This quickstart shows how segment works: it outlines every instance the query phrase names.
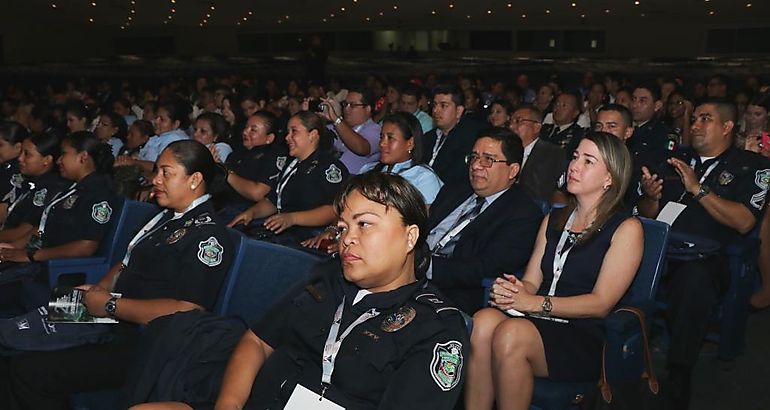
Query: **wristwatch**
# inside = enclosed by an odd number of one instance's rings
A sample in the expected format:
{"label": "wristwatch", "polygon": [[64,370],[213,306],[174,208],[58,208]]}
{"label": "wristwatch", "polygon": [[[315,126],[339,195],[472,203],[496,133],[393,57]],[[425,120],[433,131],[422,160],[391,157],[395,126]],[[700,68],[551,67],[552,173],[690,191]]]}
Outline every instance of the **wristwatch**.
{"label": "wristwatch", "polygon": [[116,312],[117,306],[116,302],[118,298],[114,296],[113,296],[106,302],[105,306],[105,310],[106,314],[110,317],[114,317]]}
{"label": "wristwatch", "polygon": [[542,308],[542,314],[545,316],[550,316],[552,309],[552,304],[551,297],[549,296],[544,296],[544,299],[541,306]]}
{"label": "wristwatch", "polygon": [[30,262],[35,262],[35,261],[34,257],[37,251],[37,249],[30,249],[28,250],[27,251],[27,255]]}
{"label": "wristwatch", "polygon": [[709,185],[701,184],[700,188],[697,194],[694,195],[694,199],[697,201],[701,201],[700,200],[711,192],[711,189],[707,186]]}
{"label": "wristwatch", "polygon": [[333,123],[335,126],[339,125],[342,121],[342,117],[337,117],[337,119],[335,119]]}

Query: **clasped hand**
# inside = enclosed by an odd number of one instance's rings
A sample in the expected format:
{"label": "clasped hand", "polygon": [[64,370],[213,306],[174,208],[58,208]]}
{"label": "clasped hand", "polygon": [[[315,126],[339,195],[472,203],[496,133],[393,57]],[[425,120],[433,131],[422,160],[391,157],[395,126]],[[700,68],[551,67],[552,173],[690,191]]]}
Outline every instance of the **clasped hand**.
{"label": "clasped hand", "polygon": [[541,298],[528,292],[524,286],[524,283],[517,279],[514,275],[505,274],[500,278],[496,278],[490,289],[490,305],[504,311],[511,309],[515,309],[521,312],[531,312],[538,311],[540,307],[539,299]]}

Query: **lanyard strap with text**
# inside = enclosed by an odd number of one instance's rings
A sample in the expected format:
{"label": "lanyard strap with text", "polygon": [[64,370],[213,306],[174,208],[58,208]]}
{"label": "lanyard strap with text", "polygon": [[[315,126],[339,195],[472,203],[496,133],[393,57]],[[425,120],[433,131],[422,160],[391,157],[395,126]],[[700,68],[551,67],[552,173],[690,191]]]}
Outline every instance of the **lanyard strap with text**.
{"label": "lanyard strap with text", "polygon": [[38,232],[38,236],[42,237],[45,231],[45,227],[47,222],[48,216],[53,207],[57,204],[73,194],[78,190],[75,187],[77,183],[73,183],[69,190],[65,195],[59,196],[61,192],[55,196],[51,203],[45,208],[41,216]]}
{"label": "lanyard strap with text", "polygon": [[343,331],[343,332],[338,338],[345,302],[345,296],[335,312],[334,321],[331,326],[324,348],[322,360],[322,392],[325,392],[326,388],[331,384],[331,379],[334,369],[336,358],[343,341],[352,331],[357,326],[379,315],[381,313],[374,308],[369,309],[361,315]]}
{"label": "lanyard strap with text", "polygon": [[569,254],[574,247],[580,235],[579,234],[565,250],[565,245],[570,235],[570,230],[574,221],[575,215],[575,211],[573,211],[565,224],[563,231],[555,249],[553,265],[553,280],[549,289],[548,295],[553,296],[554,295]]}
{"label": "lanyard strap with text", "polygon": [[206,194],[196,199],[181,213],[175,213],[173,217],[159,225],[155,226],[169,210],[168,209],[160,212],[143,227],[131,240],[128,245],[125,256],[122,261],[123,266],[128,266],[132,251],[137,244],[170,222],[181,218],[189,211],[210,198],[210,194]]}
{"label": "lanyard strap with text", "polygon": [[[699,184],[703,184],[712,171],[716,168],[720,161],[716,160],[718,161],[713,162],[706,170],[699,180]],[[681,202],[684,197],[687,193],[687,192],[686,188],[683,193],[682,193],[677,201],[677,202]],[[695,159],[693,159],[691,165],[692,166],[694,166]]]}
{"label": "lanyard strap with text", "polygon": [[299,159],[295,158],[286,168],[280,178],[277,184],[276,191],[277,202],[276,205],[278,212],[280,212],[282,208],[282,194],[285,187],[291,178],[298,170]]}

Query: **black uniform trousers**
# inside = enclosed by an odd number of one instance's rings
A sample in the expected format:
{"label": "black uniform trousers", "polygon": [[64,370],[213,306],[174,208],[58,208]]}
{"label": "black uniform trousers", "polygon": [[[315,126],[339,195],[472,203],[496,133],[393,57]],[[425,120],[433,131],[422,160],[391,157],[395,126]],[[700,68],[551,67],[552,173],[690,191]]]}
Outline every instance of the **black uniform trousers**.
{"label": "black uniform trousers", "polygon": [[697,362],[701,345],[706,335],[714,309],[729,285],[730,274],[726,257],[720,254],[689,261],[681,261],[669,260],[669,268],[664,284],[667,294],[668,305],[666,315],[667,323],[670,334],[670,344],[668,354],[668,365],[691,369]]}
{"label": "black uniform trousers", "polygon": [[32,410],[36,409],[57,410],[71,409],[70,396],[75,393],[120,388],[134,359],[139,335],[136,326],[119,324],[113,331],[115,338],[112,342],[98,345],[86,345],[58,351],[27,353],[12,357],[0,368],[4,380],[0,380],[0,385],[8,386],[8,398],[4,397],[0,407],[15,410]]}

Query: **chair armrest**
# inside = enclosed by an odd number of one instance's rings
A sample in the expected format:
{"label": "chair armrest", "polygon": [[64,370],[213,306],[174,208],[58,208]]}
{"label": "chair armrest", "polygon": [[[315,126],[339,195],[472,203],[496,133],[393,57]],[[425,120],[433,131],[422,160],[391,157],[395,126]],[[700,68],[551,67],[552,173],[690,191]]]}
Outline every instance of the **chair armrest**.
{"label": "chair armrest", "polygon": [[66,258],[50,260],[47,264],[49,279],[49,284],[52,288],[57,286],[59,277],[63,275],[80,273],[85,274],[85,279],[86,283],[96,283],[107,271],[109,267],[105,257],[87,257],[83,258]]}

